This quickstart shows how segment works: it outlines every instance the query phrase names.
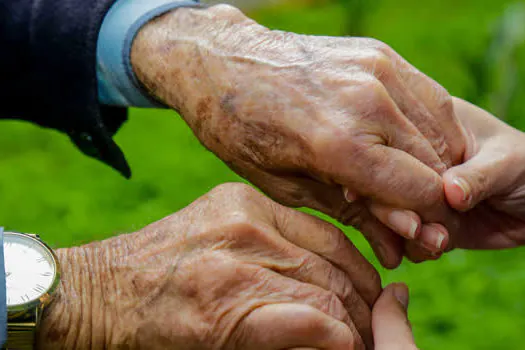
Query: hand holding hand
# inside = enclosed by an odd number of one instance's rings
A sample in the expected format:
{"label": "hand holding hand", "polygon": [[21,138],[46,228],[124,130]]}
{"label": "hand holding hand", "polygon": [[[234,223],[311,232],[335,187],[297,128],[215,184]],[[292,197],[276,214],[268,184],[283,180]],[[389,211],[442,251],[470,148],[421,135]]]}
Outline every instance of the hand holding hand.
{"label": "hand holding hand", "polygon": [[372,345],[371,308],[381,291],[379,275],[339,229],[317,218],[278,205],[246,185],[228,184],[219,187],[181,211],[135,233],[76,248],[65,249],[58,252],[63,268],[63,278],[59,294],[44,316],[39,337],[39,347],[45,349],[73,348],[188,349],[284,349],[302,347],[341,350],[364,349],[364,344]]}
{"label": "hand holding hand", "polygon": [[385,288],[375,305],[373,309],[373,327],[375,350],[417,350],[413,337],[411,328],[407,317],[408,299],[409,299],[407,287],[402,284],[392,284]]}
{"label": "hand holding hand", "polygon": [[[468,134],[464,163],[449,169],[443,174],[444,190],[448,204],[457,211],[454,216],[458,226],[448,230],[450,235],[448,249],[460,248],[469,249],[499,249],[516,247],[525,244],[525,134],[513,128],[481,109],[460,99],[454,99],[455,109]],[[408,212],[412,216],[417,217],[416,212]],[[386,214],[392,209],[382,209]],[[444,226],[433,224],[444,230]],[[413,241],[409,248],[417,245]],[[426,259],[422,255],[421,260]]]}
{"label": "hand holding hand", "polygon": [[525,244],[525,134],[509,126],[487,112],[460,99],[455,99],[455,108],[469,134],[464,163],[448,170],[443,176],[447,201],[455,209],[462,212],[460,230],[451,236],[452,247],[471,249],[491,249],[510,248]]}
{"label": "hand holding hand", "polygon": [[448,215],[449,208],[445,204],[441,175],[447,168],[460,162],[464,151],[464,133],[454,114],[451,97],[441,86],[417,70],[384,44],[373,39],[306,36],[269,30],[250,20],[234,8],[222,5],[205,9],[181,9],[163,16],[143,28],[133,44],[132,63],[139,78],[153,95],[180,112],[201,142],[241,175],[255,184],[280,203],[296,207],[305,206],[324,212],[344,223],[353,225],[366,235],[383,264],[389,267],[397,266],[403,254],[403,241],[391,231],[398,229],[413,239],[421,230],[421,222],[403,211],[387,219],[387,225],[382,224],[371,211],[375,203],[396,208],[406,208],[421,214],[426,222],[434,222]]}

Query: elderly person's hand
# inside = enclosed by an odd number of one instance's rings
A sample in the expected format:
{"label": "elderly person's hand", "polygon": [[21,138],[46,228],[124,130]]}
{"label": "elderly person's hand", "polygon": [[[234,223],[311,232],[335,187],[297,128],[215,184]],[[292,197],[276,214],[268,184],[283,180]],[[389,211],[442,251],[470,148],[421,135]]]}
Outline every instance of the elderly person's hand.
{"label": "elderly person's hand", "polygon": [[245,184],[227,184],[219,187],[184,209],[137,232],[76,248],[58,250],[63,274],[58,296],[44,314],[38,343],[41,349],[240,349],[284,349],[300,347],[345,350],[372,347],[371,308],[382,290],[379,275],[339,229],[317,218],[279,205]]}
{"label": "elderly person's hand", "polygon": [[[293,207],[305,206],[324,212],[344,223],[353,225],[365,234],[383,264],[389,267],[397,267],[403,254],[402,240],[390,230],[396,228],[412,239],[421,232],[421,223],[405,210],[398,211],[389,216],[387,226],[380,223],[370,211],[370,205],[376,203],[391,207],[411,209],[421,214],[426,222],[437,221],[447,215],[440,174],[463,159],[464,147],[463,131],[454,114],[451,98],[444,88],[414,68],[384,44],[373,39],[318,37],[269,30],[249,19],[233,7],[221,5],[205,9],[180,9],[162,16],[144,27],[133,43],[132,63],[138,77],[154,96],[180,112],[201,142],[239,174],[248,179],[280,203]],[[446,244],[443,236],[437,249]]]}
{"label": "elderly person's hand", "polygon": [[374,340],[376,350],[417,350],[413,337],[411,327],[407,316],[408,300],[409,302],[408,290],[406,286],[402,284],[392,284],[385,288],[374,307],[372,319]]}
{"label": "elderly person's hand", "polygon": [[[525,134],[509,126],[487,112],[460,99],[454,99],[456,112],[468,134],[464,163],[450,169],[443,175],[446,198],[450,206],[462,213],[455,213],[453,220],[460,224],[449,230],[450,238],[448,249],[460,248],[469,249],[500,249],[516,247],[525,244]],[[420,251],[414,240],[409,246],[409,250]],[[383,208],[382,211],[387,212],[392,209]],[[421,256],[418,260],[425,260],[426,256]],[[415,212],[410,214],[416,216]]]}

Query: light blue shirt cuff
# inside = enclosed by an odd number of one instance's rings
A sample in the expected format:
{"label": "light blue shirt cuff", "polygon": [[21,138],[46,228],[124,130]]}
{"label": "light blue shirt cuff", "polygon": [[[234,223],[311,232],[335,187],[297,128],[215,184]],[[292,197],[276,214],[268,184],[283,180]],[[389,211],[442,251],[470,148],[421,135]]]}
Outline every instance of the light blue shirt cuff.
{"label": "light blue shirt cuff", "polygon": [[5,267],[3,243],[3,227],[0,227],[0,345],[6,344],[7,336],[7,313],[6,290]]}
{"label": "light blue shirt cuff", "polygon": [[199,7],[198,1],[186,0],[118,0],[110,9],[105,17],[100,30],[97,45],[97,72],[99,100],[102,104],[117,106],[131,106],[149,108],[160,108],[165,107],[151,97],[142,87],[132,69],[130,57],[132,43],[136,35],[142,26],[152,19],[174,9],[181,7]]}

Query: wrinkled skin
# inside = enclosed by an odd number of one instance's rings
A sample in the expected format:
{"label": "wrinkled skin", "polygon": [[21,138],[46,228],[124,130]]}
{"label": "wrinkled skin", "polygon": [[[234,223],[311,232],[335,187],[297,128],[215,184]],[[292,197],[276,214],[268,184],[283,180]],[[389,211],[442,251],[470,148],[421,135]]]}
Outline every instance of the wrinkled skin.
{"label": "wrinkled skin", "polygon": [[448,249],[458,248],[469,249],[501,249],[517,247],[525,244],[525,134],[509,126],[487,112],[460,99],[455,99],[455,108],[458,116],[468,132],[467,145],[464,163],[450,169],[443,174],[446,197],[448,204],[459,212],[455,214],[459,223],[457,230],[449,230],[450,240]]}
{"label": "wrinkled skin", "polygon": [[381,292],[381,283],[378,273],[357,250],[339,229],[317,218],[279,205],[245,184],[225,184],[215,189],[186,208],[135,233],[76,248],[58,250],[63,270],[63,277],[57,298],[46,311],[42,322],[38,344],[41,349],[117,349],[288,349],[301,347],[344,350],[372,348],[371,308]]}
{"label": "wrinkled skin", "polygon": [[[143,28],[133,44],[132,61],[135,72],[146,88],[161,101],[179,111],[201,142],[240,175],[248,179],[281,204],[294,207],[309,207],[323,212],[362,231],[385,266],[396,267],[404,253],[402,239],[391,230],[399,227],[382,224],[371,211],[375,203],[387,207],[409,209],[421,215],[423,221],[410,221],[414,216],[405,217],[399,226],[413,238],[424,230],[422,222],[437,222],[451,226],[449,209],[445,203],[441,173],[462,160],[465,147],[463,129],[455,116],[450,95],[438,84],[415,69],[386,45],[373,39],[306,36],[270,30],[257,24],[232,7],[221,5],[206,9],[180,9],[160,17]],[[430,234],[430,244],[435,244],[434,236],[440,232],[429,226]]]}

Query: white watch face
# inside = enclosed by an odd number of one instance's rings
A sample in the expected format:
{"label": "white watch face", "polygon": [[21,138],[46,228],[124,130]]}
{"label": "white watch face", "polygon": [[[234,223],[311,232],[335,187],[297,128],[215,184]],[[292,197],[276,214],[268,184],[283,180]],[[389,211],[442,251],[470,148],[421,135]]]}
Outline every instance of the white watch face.
{"label": "white watch face", "polygon": [[21,305],[38,299],[49,290],[53,283],[57,269],[52,255],[46,247],[30,237],[23,235],[4,232],[4,252],[7,295],[6,293],[7,306]]}

